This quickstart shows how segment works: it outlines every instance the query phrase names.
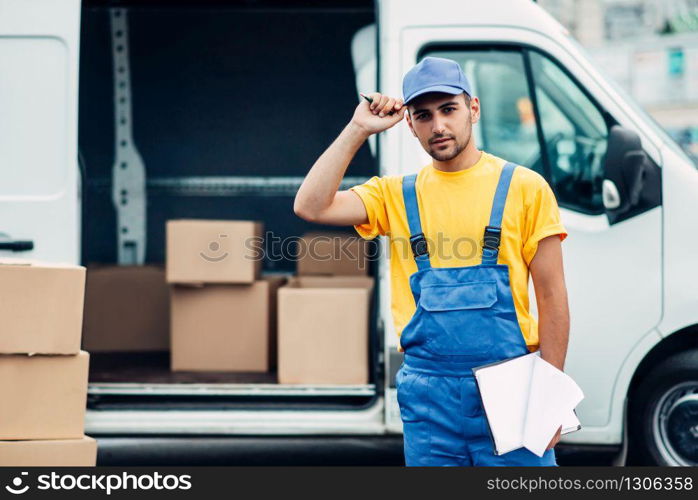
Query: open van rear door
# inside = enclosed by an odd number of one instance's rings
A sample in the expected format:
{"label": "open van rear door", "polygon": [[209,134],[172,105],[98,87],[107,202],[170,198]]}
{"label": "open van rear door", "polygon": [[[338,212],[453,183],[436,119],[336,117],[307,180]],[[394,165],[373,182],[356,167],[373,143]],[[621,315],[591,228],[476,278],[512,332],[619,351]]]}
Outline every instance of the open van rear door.
{"label": "open van rear door", "polygon": [[[379,49],[379,91],[401,97],[403,75],[426,55],[445,57],[461,63],[481,104],[481,119],[472,132],[479,148],[536,171],[545,177],[556,194],[562,218],[570,237],[563,243],[565,272],[572,322],[565,370],[577,381],[586,394],[578,409],[583,431],[566,436],[565,440],[581,442],[621,443],[623,403],[629,379],[622,370],[624,362],[638,345],[658,337],[655,329],[662,317],[662,270],[661,139],[646,126],[647,119],[633,109],[571,39],[564,28],[534,2],[523,0],[472,1],[436,0],[428,1],[378,0]],[[648,160],[646,181],[636,207],[618,219],[604,202],[602,187],[610,169],[618,168],[611,155],[606,156],[610,129],[616,124],[639,135]],[[396,175],[414,172],[431,161],[403,122],[380,135],[380,175]],[[392,320],[385,317],[387,374],[394,373],[396,335],[391,334]],[[399,413],[390,407],[391,391],[387,389],[387,423],[399,423]],[[531,308],[537,305],[531,294]]]}
{"label": "open van rear door", "polygon": [[0,0],[0,257],[32,258],[78,264],[80,260],[80,205],[77,137],[79,32],[81,0]]}

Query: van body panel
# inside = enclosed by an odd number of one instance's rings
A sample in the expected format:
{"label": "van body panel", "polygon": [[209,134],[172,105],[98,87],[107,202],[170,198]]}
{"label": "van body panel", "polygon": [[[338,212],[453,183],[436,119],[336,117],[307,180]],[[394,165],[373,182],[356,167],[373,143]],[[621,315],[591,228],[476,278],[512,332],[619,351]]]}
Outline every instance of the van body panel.
{"label": "van body panel", "polygon": [[695,165],[689,163],[682,155],[678,155],[672,148],[666,147],[663,152],[667,165],[663,170],[663,201],[665,209],[663,242],[664,266],[664,313],[659,327],[660,335],[666,336],[688,327],[698,325],[698,231],[698,170]]}
{"label": "van body panel", "polygon": [[34,249],[18,252],[0,249],[0,257],[17,257],[80,264],[80,181],[78,164],[77,135],[80,0],[55,1],[51,0],[0,0],[0,113],[5,119],[0,124],[0,162],[3,181],[0,187],[0,240],[31,241]]}
{"label": "van body panel", "polygon": [[626,421],[624,417],[627,396],[633,376],[642,361],[661,339],[658,329],[654,329],[649,332],[636,343],[629,354],[622,362],[619,368],[617,377],[611,389],[609,413],[612,417],[606,426],[583,426],[582,430],[565,435],[564,443],[593,444],[622,444],[624,428]]}

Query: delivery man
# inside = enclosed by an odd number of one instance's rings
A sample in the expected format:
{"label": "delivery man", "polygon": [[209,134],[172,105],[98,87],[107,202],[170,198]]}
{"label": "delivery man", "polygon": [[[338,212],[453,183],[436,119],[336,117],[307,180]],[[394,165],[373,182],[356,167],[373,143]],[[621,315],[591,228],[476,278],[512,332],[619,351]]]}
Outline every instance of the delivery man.
{"label": "delivery man", "polygon": [[[449,59],[427,57],[403,76],[403,100],[372,92],[372,103],[362,100],[347,126],[310,169],[295,198],[294,212],[307,221],[336,225],[352,225],[366,239],[386,234],[390,239],[392,313],[405,359],[395,379],[403,427],[406,465],[557,466],[553,447],[559,440],[560,428],[541,458],[524,448],[496,456],[471,368],[540,349],[541,357],[562,371],[568,343],[569,317],[560,243],[567,236],[552,189],[543,177],[529,168],[515,165],[477,148],[471,129],[480,117],[480,104],[459,64]],[[348,164],[366,139],[401,122],[407,110],[407,126],[433,160],[416,174],[375,177],[348,190],[337,191]],[[528,284],[529,272],[535,285],[539,322],[529,312]]]}

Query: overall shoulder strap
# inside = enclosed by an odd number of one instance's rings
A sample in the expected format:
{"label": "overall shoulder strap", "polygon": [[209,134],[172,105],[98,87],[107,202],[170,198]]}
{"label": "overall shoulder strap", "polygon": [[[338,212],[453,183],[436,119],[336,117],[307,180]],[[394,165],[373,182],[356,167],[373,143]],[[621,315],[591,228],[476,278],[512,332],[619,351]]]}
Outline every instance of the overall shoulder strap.
{"label": "overall shoulder strap", "polygon": [[502,169],[494,196],[492,208],[490,216],[489,225],[485,227],[482,264],[496,264],[498,259],[499,247],[501,239],[501,226],[504,208],[511,179],[516,165],[508,161]]}
{"label": "overall shoulder strap", "polygon": [[422,231],[416,189],[416,183],[417,173],[409,175],[403,176],[402,185],[403,196],[406,212],[410,233],[410,246],[419,270],[425,269],[430,267],[429,255],[427,246],[427,242]]}

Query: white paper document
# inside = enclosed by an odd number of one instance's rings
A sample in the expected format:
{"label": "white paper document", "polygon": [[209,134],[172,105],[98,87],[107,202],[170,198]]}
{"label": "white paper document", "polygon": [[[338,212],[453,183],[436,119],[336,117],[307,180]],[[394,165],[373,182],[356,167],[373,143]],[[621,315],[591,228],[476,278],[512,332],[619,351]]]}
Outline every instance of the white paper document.
{"label": "white paper document", "polygon": [[523,446],[540,457],[561,425],[563,434],[582,428],[574,410],[584,396],[583,392],[571,377],[541,358],[539,352],[535,352],[473,369],[494,442],[496,453],[500,455],[519,448]]}

